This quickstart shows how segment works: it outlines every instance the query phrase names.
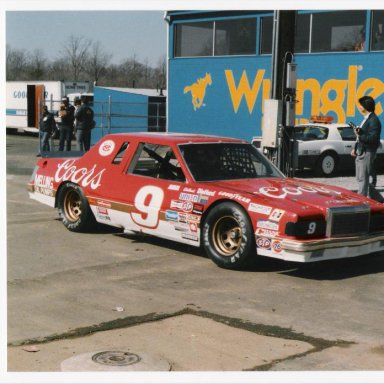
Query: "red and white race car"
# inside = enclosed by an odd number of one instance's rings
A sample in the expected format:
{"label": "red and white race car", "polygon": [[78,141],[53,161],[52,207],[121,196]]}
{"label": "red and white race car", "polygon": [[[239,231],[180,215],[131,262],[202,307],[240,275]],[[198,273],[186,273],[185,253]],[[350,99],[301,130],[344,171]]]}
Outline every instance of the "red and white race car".
{"label": "red and white race car", "polygon": [[225,268],[238,268],[257,255],[299,262],[308,262],[357,256],[384,250],[384,205],[344,189],[286,177],[251,144],[242,140],[201,135],[142,133],[107,135],[81,157],[44,157],[39,159],[28,184],[29,195],[33,199],[57,208],[64,224],[71,231],[80,232],[88,229],[98,222],[120,228],[128,233],[144,233],[196,246],[203,245],[208,256],[218,265]]}

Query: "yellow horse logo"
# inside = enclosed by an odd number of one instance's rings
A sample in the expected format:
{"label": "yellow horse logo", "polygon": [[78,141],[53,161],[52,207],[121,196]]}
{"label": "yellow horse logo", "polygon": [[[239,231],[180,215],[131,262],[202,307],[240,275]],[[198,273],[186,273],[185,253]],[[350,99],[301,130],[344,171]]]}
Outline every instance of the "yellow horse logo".
{"label": "yellow horse logo", "polygon": [[194,83],[184,88],[184,94],[188,92],[191,92],[192,99],[192,103],[195,111],[202,106],[204,106],[203,101],[205,97],[206,89],[207,85],[211,85],[212,81],[210,73],[206,73],[205,77],[201,78],[200,78]]}

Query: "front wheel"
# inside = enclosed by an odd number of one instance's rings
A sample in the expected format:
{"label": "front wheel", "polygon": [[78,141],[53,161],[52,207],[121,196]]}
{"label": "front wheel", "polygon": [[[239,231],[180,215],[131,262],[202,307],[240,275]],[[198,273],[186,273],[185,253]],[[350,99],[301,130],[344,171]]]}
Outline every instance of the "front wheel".
{"label": "front wheel", "polygon": [[58,201],[58,208],[59,214],[65,227],[71,231],[76,232],[83,232],[92,228],[96,222],[87,200],[84,195],[81,189],[78,185],[72,183],[68,183],[63,185],[59,192]]}
{"label": "front wheel", "polygon": [[249,217],[241,207],[234,203],[230,202],[226,202],[220,204],[212,209],[208,214],[204,222],[203,229],[203,245],[206,252],[213,262],[222,268],[237,269],[245,265],[249,259],[251,254],[256,252],[253,229]]}

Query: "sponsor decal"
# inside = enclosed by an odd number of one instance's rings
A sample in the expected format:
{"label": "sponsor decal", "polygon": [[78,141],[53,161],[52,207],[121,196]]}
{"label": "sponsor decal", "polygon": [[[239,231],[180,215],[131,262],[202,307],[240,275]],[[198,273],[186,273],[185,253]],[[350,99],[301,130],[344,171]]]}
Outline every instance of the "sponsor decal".
{"label": "sponsor decal", "polygon": [[41,175],[35,175],[34,183],[35,185],[35,192],[38,193],[48,196],[52,197],[54,196],[53,187],[53,177]]}
{"label": "sponsor decal", "polygon": [[259,193],[268,197],[278,199],[285,199],[288,195],[295,196],[299,196],[305,194],[314,194],[321,193],[329,195],[333,193],[337,194],[341,194],[340,192],[332,191],[324,187],[306,186],[293,187],[289,186],[281,188],[273,187],[264,187],[260,188],[258,192],[254,193]]}
{"label": "sponsor decal", "polygon": [[203,195],[205,195],[211,197],[215,196],[216,192],[217,191],[207,190],[209,189],[198,188],[197,193]]}
{"label": "sponsor decal", "polygon": [[348,199],[344,200],[330,200],[326,202],[327,205],[340,204],[358,203],[359,201],[352,199]]}
{"label": "sponsor decal", "polygon": [[179,221],[179,213],[175,211],[167,210],[166,211],[166,220],[175,221]]}
{"label": "sponsor decal", "polygon": [[97,211],[97,218],[101,220],[111,221],[111,219],[106,208],[102,207],[96,207]]}
{"label": "sponsor decal", "polygon": [[103,207],[97,207],[97,212],[100,214],[107,215],[108,213],[108,209],[107,209]]}
{"label": "sponsor decal", "polygon": [[256,233],[257,236],[271,237],[275,237],[278,233],[279,232],[268,229],[261,228],[257,228],[255,233]]}
{"label": "sponsor decal", "polygon": [[271,246],[272,251],[276,252],[277,253],[283,252],[282,251],[282,245],[280,241],[278,240],[273,240]]}
{"label": "sponsor decal", "polygon": [[185,201],[171,200],[170,208],[181,210],[188,213],[191,212],[192,212],[193,207],[193,203],[188,201]]}
{"label": "sponsor decal", "polygon": [[171,200],[170,208],[182,210],[183,202],[181,201],[175,200]]}
{"label": "sponsor decal", "polygon": [[183,192],[181,193],[180,194],[179,199],[185,201],[198,202],[199,200],[199,195],[193,194]]}
{"label": "sponsor decal", "polygon": [[199,223],[201,218],[201,216],[193,214],[189,214],[187,218],[189,222],[194,222]]}
{"label": "sponsor decal", "polygon": [[257,238],[256,243],[259,248],[268,249],[268,250],[271,249],[271,240],[267,238],[262,237],[258,237],[260,238]]}
{"label": "sponsor decal", "polygon": [[193,188],[188,187],[184,187],[183,190],[185,192],[186,192],[194,194],[196,193],[196,190]]}
{"label": "sponsor decal", "polygon": [[114,141],[110,140],[107,140],[101,144],[99,148],[99,154],[104,157],[110,155],[113,151],[115,147],[115,145]]}
{"label": "sponsor decal", "polygon": [[193,234],[184,232],[181,234],[182,238],[189,240],[196,241],[198,241],[198,235]]}
{"label": "sponsor decal", "polygon": [[189,228],[186,224],[180,223],[172,223],[176,231],[185,232],[189,232]]}
{"label": "sponsor decal", "polygon": [[193,208],[192,213],[197,214],[202,214],[204,210],[204,205],[200,204],[193,204]]}
{"label": "sponsor decal", "polygon": [[35,175],[35,181],[34,179],[35,186],[43,187],[44,188],[53,189],[53,177],[41,175]]}
{"label": "sponsor decal", "polygon": [[197,233],[198,228],[197,223],[191,222],[189,224],[190,231],[195,233],[196,231]]}
{"label": "sponsor decal", "polygon": [[277,231],[279,227],[277,223],[265,220],[261,220],[257,222],[257,227],[260,228],[272,230],[276,230]]}
{"label": "sponsor decal", "polygon": [[54,177],[55,182],[59,182],[67,180],[71,181],[80,185],[84,187],[90,186],[94,190],[98,188],[101,184],[102,176],[106,169],[105,168],[97,172],[95,163],[91,169],[83,167],[84,168],[78,168],[72,164],[77,160],[73,159],[71,160],[67,160],[62,163],[60,163]]}
{"label": "sponsor decal", "polygon": [[204,204],[208,203],[208,199],[210,199],[206,196],[204,196],[200,195],[199,198],[199,202],[203,204]]}
{"label": "sponsor decal", "polygon": [[178,215],[179,219],[179,222],[187,223],[187,214],[185,213],[180,212]]}
{"label": "sponsor decal", "polygon": [[266,215],[269,215],[271,212],[272,211],[272,207],[270,207],[254,203],[250,203],[248,209],[249,211]]}
{"label": "sponsor decal", "polygon": [[269,217],[270,220],[279,222],[281,218],[284,215],[285,211],[283,210],[278,209],[274,209]]}
{"label": "sponsor decal", "polygon": [[231,193],[223,191],[219,191],[218,194],[220,196],[227,197],[227,198],[235,200],[246,203],[250,203],[251,199],[243,196],[236,193]]}
{"label": "sponsor decal", "polygon": [[53,190],[51,189],[46,188],[38,186],[35,186],[35,187],[34,191],[41,194],[52,197],[54,196]]}
{"label": "sponsor decal", "polygon": [[168,190],[178,191],[180,190],[180,186],[178,185],[171,184],[168,186]]}

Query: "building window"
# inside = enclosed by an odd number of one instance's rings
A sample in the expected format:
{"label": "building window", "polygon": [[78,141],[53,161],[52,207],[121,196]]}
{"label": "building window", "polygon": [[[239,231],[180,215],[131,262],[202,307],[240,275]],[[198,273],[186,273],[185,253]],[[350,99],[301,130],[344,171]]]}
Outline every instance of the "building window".
{"label": "building window", "polygon": [[365,37],[366,11],[360,10],[356,11],[321,12],[313,14],[312,37],[312,43],[311,52],[324,52],[363,51],[365,48]]}
{"label": "building window", "polygon": [[310,26],[311,16],[310,12],[305,14],[297,14],[296,20],[297,26],[296,24],[295,43],[295,47],[294,49],[295,53],[309,53],[310,31]]}
{"label": "building window", "polygon": [[375,51],[384,50],[384,11],[382,10],[374,10],[372,14],[372,18],[371,41],[370,50]]}
{"label": "building window", "polygon": [[175,57],[213,56],[213,22],[195,22],[193,23],[189,23],[177,24],[175,30],[176,34],[175,53]]}
{"label": "building window", "polygon": [[215,22],[215,47],[214,54],[215,56],[224,55],[250,55],[256,53],[256,19],[236,19],[238,20],[218,21]]}
{"label": "building window", "polygon": [[260,50],[261,54],[271,54],[272,52],[272,46],[273,24],[273,17],[262,17],[261,20],[261,24],[260,28],[261,28],[260,34],[261,38]]}

